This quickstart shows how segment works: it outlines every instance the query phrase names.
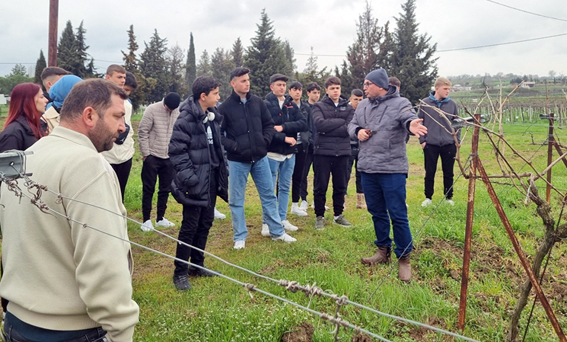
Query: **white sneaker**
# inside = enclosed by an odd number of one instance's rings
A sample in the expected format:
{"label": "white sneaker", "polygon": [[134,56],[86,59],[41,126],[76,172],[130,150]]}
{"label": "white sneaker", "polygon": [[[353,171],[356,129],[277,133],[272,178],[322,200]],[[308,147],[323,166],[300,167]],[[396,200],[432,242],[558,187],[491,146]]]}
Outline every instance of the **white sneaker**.
{"label": "white sneaker", "polygon": [[226,215],[217,210],[215,206],[214,211],[214,219],[217,219],[221,220],[226,219]]}
{"label": "white sneaker", "polygon": [[270,237],[269,225],[265,224],[266,223],[262,224],[262,228],[261,235],[265,237]]}
{"label": "white sneaker", "polygon": [[300,205],[299,208],[300,209],[304,211],[307,211],[308,207],[308,205],[307,201],[303,200]]}
{"label": "white sneaker", "polygon": [[446,202],[447,203],[451,205],[452,206],[456,205],[455,204],[453,200],[451,199],[447,199]]}
{"label": "white sneaker", "polygon": [[276,237],[272,237],[272,240],[275,241],[282,241],[288,243],[295,242],[298,240],[285,233],[280,236]]}
{"label": "white sneaker", "polygon": [[432,200],[428,198],[427,198],[422,202],[421,206],[424,207],[426,207],[432,204]]}
{"label": "white sneaker", "polygon": [[156,222],[156,226],[159,227],[163,227],[167,228],[174,227],[175,225],[174,223],[168,220],[165,217],[161,219],[163,220],[157,221]]}
{"label": "white sneaker", "polygon": [[298,227],[293,225],[287,220],[283,220],[282,223],[283,226],[285,230],[290,231],[297,231],[298,229]]}
{"label": "white sneaker", "polygon": [[239,250],[245,248],[245,240],[238,240],[234,242],[234,249]]}
{"label": "white sneaker", "polygon": [[290,213],[295,215],[303,217],[308,216],[308,214],[298,206],[298,203],[292,203],[292,205]]}
{"label": "white sneaker", "polygon": [[151,220],[148,220],[144,222],[140,227],[142,231],[146,232],[154,230],[154,227]]}

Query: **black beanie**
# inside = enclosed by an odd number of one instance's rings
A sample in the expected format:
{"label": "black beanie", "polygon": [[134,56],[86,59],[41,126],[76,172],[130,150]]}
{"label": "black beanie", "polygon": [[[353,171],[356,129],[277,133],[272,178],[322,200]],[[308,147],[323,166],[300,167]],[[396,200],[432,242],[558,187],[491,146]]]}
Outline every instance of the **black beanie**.
{"label": "black beanie", "polygon": [[383,68],[381,68],[371,72],[364,78],[370,81],[376,85],[382,88],[387,90],[389,87],[389,81],[388,76],[386,72]]}
{"label": "black beanie", "polygon": [[165,97],[163,101],[166,106],[171,110],[174,110],[178,108],[180,103],[180,96],[179,94],[174,92],[169,92]]}

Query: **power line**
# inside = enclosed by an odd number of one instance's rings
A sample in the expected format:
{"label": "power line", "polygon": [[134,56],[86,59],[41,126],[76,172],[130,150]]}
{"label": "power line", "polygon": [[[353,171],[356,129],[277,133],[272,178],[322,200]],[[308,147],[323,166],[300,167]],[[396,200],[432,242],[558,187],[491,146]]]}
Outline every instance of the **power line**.
{"label": "power line", "polygon": [[475,49],[498,46],[514,44],[533,41],[541,40],[545,39],[558,37],[563,36],[567,36],[567,33],[564,33],[560,34],[541,37],[521,40],[509,42],[501,43],[490,44],[478,46],[451,49],[443,50],[438,50],[439,53],[466,50]]}
{"label": "power line", "polygon": [[567,22],[567,20],[565,19],[558,18],[544,15],[532,12],[525,10],[520,9],[512,6],[507,5],[491,0],[486,0],[486,1],[508,8],[518,11],[537,16],[550,19],[566,22]]}

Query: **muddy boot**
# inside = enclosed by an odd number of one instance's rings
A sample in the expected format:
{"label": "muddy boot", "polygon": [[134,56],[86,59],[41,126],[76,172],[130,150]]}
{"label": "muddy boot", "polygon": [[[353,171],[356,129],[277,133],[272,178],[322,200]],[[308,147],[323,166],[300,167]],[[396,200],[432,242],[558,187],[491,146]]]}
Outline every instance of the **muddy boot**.
{"label": "muddy boot", "polygon": [[374,256],[365,258],[361,258],[361,262],[366,265],[374,265],[377,263],[390,263],[391,259],[391,249],[387,247],[379,247],[377,250],[376,254]]}
{"label": "muddy boot", "polygon": [[408,254],[406,255],[401,257],[398,262],[399,268],[399,279],[404,282],[409,283],[411,280],[411,274],[410,255]]}
{"label": "muddy boot", "polygon": [[363,193],[358,193],[356,194],[357,198],[357,202],[356,207],[358,209],[367,209],[367,204],[366,206],[365,198]]}

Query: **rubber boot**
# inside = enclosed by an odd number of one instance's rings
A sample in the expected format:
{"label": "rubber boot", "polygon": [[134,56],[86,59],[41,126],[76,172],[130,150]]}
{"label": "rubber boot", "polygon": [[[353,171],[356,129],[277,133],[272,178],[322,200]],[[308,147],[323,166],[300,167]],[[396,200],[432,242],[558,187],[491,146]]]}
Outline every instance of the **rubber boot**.
{"label": "rubber boot", "polygon": [[408,254],[406,255],[401,257],[398,262],[399,268],[399,279],[404,282],[409,283],[411,280],[411,274],[410,255]]}
{"label": "rubber boot", "polygon": [[361,258],[361,262],[366,265],[374,265],[377,263],[390,263],[391,259],[391,249],[388,247],[379,247],[377,250],[376,254],[374,256],[365,258]]}
{"label": "rubber boot", "polygon": [[358,209],[367,209],[367,204],[366,206],[365,198],[363,193],[358,193],[356,194],[357,198],[357,202],[356,207]]}

